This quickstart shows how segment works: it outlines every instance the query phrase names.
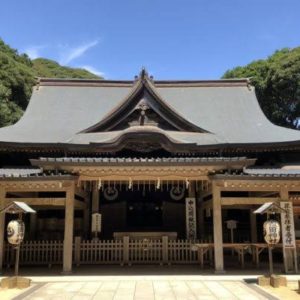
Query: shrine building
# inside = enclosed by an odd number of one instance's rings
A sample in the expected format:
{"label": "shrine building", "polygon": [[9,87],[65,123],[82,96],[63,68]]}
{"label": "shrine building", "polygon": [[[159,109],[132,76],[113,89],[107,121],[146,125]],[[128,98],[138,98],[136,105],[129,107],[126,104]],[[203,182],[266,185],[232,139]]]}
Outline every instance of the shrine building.
{"label": "shrine building", "polygon": [[[96,264],[199,264],[199,268],[211,268],[220,273],[227,270],[225,255],[236,253],[237,267],[259,267],[261,255],[267,247],[263,234],[263,224],[268,216],[252,214],[255,210],[265,203],[273,202],[286,211],[275,216],[281,223],[282,236],[276,250],[286,272],[297,272],[297,241],[300,237],[300,131],[274,125],[266,118],[259,105],[254,88],[247,79],[189,81],[185,80],[167,81],[153,79],[144,69],[132,81],[39,78],[23,117],[16,124],[0,129],[0,208],[4,208],[13,201],[23,201],[38,212],[24,217],[26,232],[20,255],[20,265],[61,265],[64,273],[70,273],[75,265]],[[13,250],[7,242],[6,225],[15,216],[0,214],[0,270],[13,264]]]}

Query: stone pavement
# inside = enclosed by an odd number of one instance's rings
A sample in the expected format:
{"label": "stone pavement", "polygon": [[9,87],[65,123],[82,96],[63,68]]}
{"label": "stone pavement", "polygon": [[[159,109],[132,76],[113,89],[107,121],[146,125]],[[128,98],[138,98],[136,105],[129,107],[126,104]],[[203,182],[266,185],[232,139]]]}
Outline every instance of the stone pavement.
{"label": "stone pavement", "polygon": [[30,300],[64,300],[68,299],[77,300],[84,300],[93,299],[106,300],[110,299],[119,300],[127,300],[131,299],[144,300],[152,299],[159,300],[177,299],[175,300],[199,299],[203,300],[207,299],[240,299],[244,300],[267,299],[276,299],[257,287],[253,288],[254,284],[248,284],[238,278],[227,278],[223,280],[217,276],[212,276],[206,279],[201,276],[121,276],[95,276],[73,277],[46,277],[33,278],[34,283],[31,289],[24,291],[20,291],[19,295],[14,295],[10,298],[4,297],[6,291],[0,289],[0,299],[12,299],[19,300],[23,299]]}

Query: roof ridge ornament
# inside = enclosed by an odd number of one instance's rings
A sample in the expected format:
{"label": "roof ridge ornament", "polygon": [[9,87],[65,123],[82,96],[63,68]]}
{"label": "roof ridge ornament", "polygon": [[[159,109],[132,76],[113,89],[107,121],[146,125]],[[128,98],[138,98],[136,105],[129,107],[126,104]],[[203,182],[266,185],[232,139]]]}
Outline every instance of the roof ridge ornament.
{"label": "roof ridge ornament", "polygon": [[149,77],[148,74],[148,72],[147,72],[145,67],[142,67],[141,71],[139,75],[139,78],[143,81]]}
{"label": "roof ridge ornament", "polygon": [[140,81],[144,83],[148,80],[149,81],[153,82],[153,77],[151,74],[149,77],[149,74],[146,68],[144,67],[142,67],[140,72],[138,76],[137,75],[134,77],[135,81]]}

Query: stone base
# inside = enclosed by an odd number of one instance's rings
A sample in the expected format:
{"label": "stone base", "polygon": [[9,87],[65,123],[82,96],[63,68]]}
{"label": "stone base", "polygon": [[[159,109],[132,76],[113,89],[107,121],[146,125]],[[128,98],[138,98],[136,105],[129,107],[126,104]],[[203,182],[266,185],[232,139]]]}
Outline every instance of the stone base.
{"label": "stone base", "polygon": [[270,277],[266,276],[262,276],[258,277],[258,285],[261,286],[269,286],[270,284]]}
{"label": "stone base", "polygon": [[216,270],[213,272],[217,275],[227,274],[226,273],[226,271],[224,270]]}
{"label": "stone base", "polygon": [[71,275],[74,273],[71,271],[63,271],[62,270],[61,275],[66,276]]}
{"label": "stone base", "polygon": [[271,275],[270,282],[271,286],[275,288],[277,288],[281,286],[287,286],[287,282],[286,277],[283,276]]}
{"label": "stone base", "polygon": [[31,279],[26,278],[17,276],[18,277],[14,276],[15,277],[11,277],[3,278],[1,281],[1,288],[13,289],[14,288],[24,289],[29,287],[31,283]]}

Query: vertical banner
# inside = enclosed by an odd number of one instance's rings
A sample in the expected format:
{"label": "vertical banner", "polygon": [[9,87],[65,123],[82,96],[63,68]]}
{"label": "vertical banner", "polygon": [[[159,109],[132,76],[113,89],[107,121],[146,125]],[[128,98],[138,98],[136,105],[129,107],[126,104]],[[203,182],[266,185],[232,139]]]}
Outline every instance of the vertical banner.
{"label": "vertical banner", "polygon": [[93,213],[92,216],[92,232],[97,233],[101,232],[101,228],[102,216],[100,213]]}
{"label": "vertical banner", "polygon": [[196,217],[196,199],[194,198],[186,198],[186,238],[189,239],[193,240],[196,239],[197,235],[197,229],[196,224],[197,226]]}
{"label": "vertical banner", "polygon": [[281,218],[282,236],[282,240],[283,248],[294,248],[296,247],[295,240],[295,230],[294,226],[293,207],[292,202],[280,202],[280,207],[286,211],[282,212],[281,213]]}

